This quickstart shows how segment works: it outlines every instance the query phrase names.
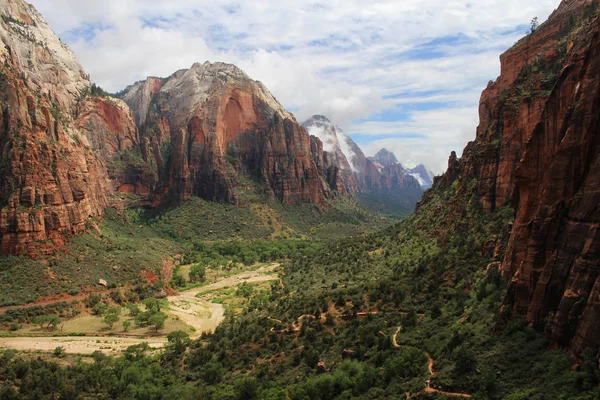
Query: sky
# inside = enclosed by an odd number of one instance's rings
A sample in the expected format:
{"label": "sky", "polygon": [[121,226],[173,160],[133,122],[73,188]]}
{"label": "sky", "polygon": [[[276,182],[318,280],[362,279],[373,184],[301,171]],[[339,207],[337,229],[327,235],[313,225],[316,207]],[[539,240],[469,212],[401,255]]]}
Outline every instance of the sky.
{"label": "sky", "polygon": [[481,91],[500,74],[499,55],[527,33],[531,19],[536,16],[543,22],[558,5],[558,0],[253,0],[27,0],[38,9],[61,39],[69,45],[93,80],[107,91],[115,92],[149,76],[167,77],[177,70],[190,67],[194,62],[219,61],[237,64],[252,78],[263,82],[280,102],[302,122],[314,114],[325,115],[345,131],[371,156],[384,147],[393,152],[404,165],[410,167],[423,163],[436,174],[444,172],[451,150],[460,154],[467,142],[474,139],[478,119],[477,110]]}

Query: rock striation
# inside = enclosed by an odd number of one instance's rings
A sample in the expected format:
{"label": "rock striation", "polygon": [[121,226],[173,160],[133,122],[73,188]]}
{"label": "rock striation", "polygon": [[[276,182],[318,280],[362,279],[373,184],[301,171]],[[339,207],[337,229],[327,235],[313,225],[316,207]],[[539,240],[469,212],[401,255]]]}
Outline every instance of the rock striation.
{"label": "rock striation", "polygon": [[[98,151],[108,158],[115,142],[121,142],[118,146],[125,147],[135,142],[136,128],[129,123],[130,132],[113,123],[116,106],[101,99],[86,99],[90,92],[91,82],[71,51],[57,37],[33,7],[21,0],[0,1],[0,121],[0,224],[1,252],[6,253],[22,253],[36,247],[44,251],[50,251],[63,243],[68,235],[83,231],[89,218],[101,216],[114,189],[102,160],[94,149],[94,142],[103,142],[107,147]],[[102,124],[103,130],[94,129]],[[103,141],[105,135],[111,140]]]}
{"label": "rock striation", "polygon": [[[169,177],[158,183],[159,190],[170,200],[181,201],[193,196],[199,196],[208,200],[235,203],[241,201],[236,190],[243,186],[245,177],[257,181],[268,196],[275,198],[288,205],[306,202],[322,205],[330,194],[330,187],[322,185],[320,173],[311,155],[311,142],[308,134],[275,99],[262,83],[252,80],[242,71],[231,64],[208,63],[194,64],[189,70],[181,70],[166,79],[151,78],[128,87],[120,96],[130,106],[140,129],[140,139],[149,150],[144,153],[144,160],[162,170],[157,173]],[[165,142],[169,149],[169,159],[160,156],[158,150]]]}
{"label": "rock striation", "polygon": [[449,169],[443,176],[435,179],[434,187],[451,185],[458,179],[460,188],[468,186],[468,182],[476,182],[476,191],[485,210],[491,212],[503,207],[513,207],[515,217],[501,269],[509,281],[504,311],[512,310],[524,316],[532,326],[547,333],[555,346],[568,348],[575,358],[588,347],[598,352],[600,345],[600,48],[600,21],[597,3],[583,0],[564,0],[548,21],[501,56],[501,75],[495,82],[491,82],[482,94],[479,111],[480,119],[476,140],[468,144],[460,161],[454,153],[449,162]]}

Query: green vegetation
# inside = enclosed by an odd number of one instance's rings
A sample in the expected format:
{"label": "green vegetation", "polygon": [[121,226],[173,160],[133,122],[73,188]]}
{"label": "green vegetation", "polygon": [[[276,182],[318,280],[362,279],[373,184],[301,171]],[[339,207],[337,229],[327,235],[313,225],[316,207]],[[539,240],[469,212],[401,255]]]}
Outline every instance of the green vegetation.
{"label": "green vegetation", "polygon": [[103,323],[107,324],[111,330],[116,322],[117,323],[120,319],[118,315],[114,314],[109,314],[104,317],[103,322]]}
{"label": "green vegetation", "polygon": [[148,284],[142,275],[141,270],[159,274],[164,260],[169,260],[183,251],[183,245],[172,240],[158,235],[149,227],[140,225],[134,218],[135,212],[126,211],[122,218],[113,210],[109,209],[98,231],[91,225],[89,234],[73,236],[65,251],[57,251],[46,259],[31,259],[26,257],[0,256],[0,306],[20,305],[32,302],[44,296],[75,293],[94,285],[101,279],[107,280],[109,287],[131,284],[140,286]]}
{"label": "green vegetation", "polygon": [[[45,359],[29,360],[6,351],[0,364],[0,382],[4,382],[2,398],[34,398],[49,390],[39,377],[53,378],[52,392],[65,399],[73,393],[89,398],[318,399],[396,399],[408,392],[417,398],[444,398],[444,394],[424,394],[425,381],[431,378],[432,386],[449,392],[468,393],[475,399],[597,399],[600,370],[592,353],[584,353],[582,369],[571,371],[566,353],[549,351],[544,337],[524,324],[519,317],[499,313],[506,285],[495,263],[503,257],[502,251],[485,251],[489,243],[500,244],[513,217],[511,208],[502,208],[489,215],[482,210],[475,181],[432,192],[418,214],[381,232],[329,242],[299,241],[212,242],[195,241],[182,256],[190,266],[190,276],[204,276],[214,267],[275,260],[284,261],[283,285],[277,282],[256,285],[244,284],[199,294],[204,298],[227,305],[226,320],[211,334],[192,341],[184,332],[170,332],[166,349],[153,355],[144,344],[129,348],[122,357],[109,358],[96,353],[93,365],[81,362],[62,367]],[[164,325],[163,302],[150,297],[143,301],[143,308],[129,304],[129,316],[157,331]],[[430,377],[427,352],[434,359],[436,374]],[[95,297],[86,300],[92,308],[103,301]]]}
{"label": "green vegetation", "polygon": [[403,190],[382,191],[374,193],[357,194],[356,199],[365,207],[381,214],[388,218],[395,220],[402,220],[408,217],[414,213],[416,203],[421,199],[423,192],[421,189],[407,189]]}

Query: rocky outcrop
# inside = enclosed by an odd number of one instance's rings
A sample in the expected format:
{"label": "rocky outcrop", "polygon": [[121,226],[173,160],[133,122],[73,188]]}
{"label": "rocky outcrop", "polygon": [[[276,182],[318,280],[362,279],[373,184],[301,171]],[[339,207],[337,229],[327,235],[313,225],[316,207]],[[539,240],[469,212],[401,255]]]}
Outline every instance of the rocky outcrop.
{"label": "rocky outcrop", "polygon": [[[533,127],[513,176],[515,187],[511,198],[516,207],[516,218],[503,268],[504,273],[512,278],[505,303],[523,315],[535,326],[548,329],[555,344],[569,346],[576,355],[588,347],[598,350],[600,343],[600,94],[600,19],[586,20],[568,36],[567,52],[562,70],[545,103],[538,122]],[[564,5],[573,5],[578,2],[569,2]],[[548,24],[557,24],[552,18]]]}
{"label": "rocky outcrop", "polygon": [[[475,187],[485,210],[490,213],[501,207],[513,207],[515,216],[501,270],[510,281],[504,307],[526,317],[530,324],[549,335],[554,345],[569,348],[575,359],[586,347],[598,351],[600,344],[600,26],[596,3],[583,0],[565,0],[544,24],[501,56],[502,73],[496,82],[491,82],[482,95],[480,106],[480,123],[475,141],[466,146],[460,162],[454,154],[450,159],[448,173],[435,179],[433,191],[439,186],[449,187],[458,178],[460,187]],[[432,195],[427,193],[424,202]]]}
{"label": "rocky outcrop", "polygon": [[[34,247],[48,251],[63,243],[67,235],[85,230],[86,222],[92,217],[101,216],[108,203],[112,188],[103,164],[92,150],[92,141],[79,128],[76,118],[78,103],[89,90],[91,83],[72,53],[56,36],[33,7],[20,0],[0,2],[0,40],[0,162],[0,200],[1,204],[0,221],[1,251],[5,253],[22,253]],[[95,119],[90,111],[88,121]]]}
{"label": "rocky outcrop", "polygon": [[[330,190],[321,184],[321,177],[312,157],[309,135],[275,99],[262,83],[254,81],[235,66],[221,63],[194,64],[189,70],[182,70],[163,80],[152,78],[129,87],[122,94],[123,100],[132,108],[140,129],[140,138],[148,150],[144,152],[146,161],[163,171],[169,178],[162,182],[160,191],[167,193],[170,200],[183,200],[191,196],[199,196],[209,200],[236,203],[242,201],[236,193],[245,176],[257,181],[268,196],[276,198],[286,204],[295,204],[304,201],[322,205]],[[170,158],[168,163],[160,157],[158,149],[169,138]]]}
{"label": "rocky outcrop", "polygon": [[122,101],[114,98],[106,97],[88,97],[79,102],[77,113],[77,126],[86,136],[91,146],[98,157],[106,163],[111,162],[119,152],[130,149],[139,147],[138,131],[134,122],[132,110]]}

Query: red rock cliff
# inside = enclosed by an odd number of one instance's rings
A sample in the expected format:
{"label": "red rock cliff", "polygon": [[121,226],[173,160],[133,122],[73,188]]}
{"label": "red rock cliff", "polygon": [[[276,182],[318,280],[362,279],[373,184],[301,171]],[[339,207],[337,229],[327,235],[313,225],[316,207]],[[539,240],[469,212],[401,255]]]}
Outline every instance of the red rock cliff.
{"label": "red rock cliff", "polygon": [[[0,3],[2,18],[0,22],[0,138],[0,207],[0,224],[1,252],[6,253],[19,253],[36,248],[50,250],[64,242],[66,236],[84,230],[87,221],[92,217],[101,216],[108,203],[112,188],[102,162],[91,149],[94,141],[81,130],[76,120],[77,104],[89,91],[91,83],[72,53],[56,36],[33,7],[20,0]],[[99,100],[98,108],[110,112]]]}
{"label": "red rock cliff", "polygon": [[477,182],[478,192],[485,210],[491,212],[502,206],[513,206],[516,215],[502,267],[504,273],[510,280],[504,306],[526,317],[531,325],[548,333],[555,345],[570,348],[575,356],[588,347],[597,351],[600,345],[600,22],[594,2],[582,0],[565,0],[544,24],[501,56],[502,75],[483,92],[480,105],[480,125],[477,131],[477,139],[465,148],[462,159],[451,158],[448,173],[435,180],[434,186],[447,186],[457,179],[462,182]]}
{"label": "red rock cliff", "polygon": [[[253,81],[235,66],[219,63],[194,64],[191,69],[179,71],[167,79],[139,82],[126,90],[122,98],[131,106],[143,132],[168,132],[171,148],[169,165],[164,165],[169,177],[163,188],[172,199],[182,200],[194,195],[210,200],[236,203],[240,200],[236,190],[243,185],[244,176],[258,180],[268,195],[279,199],[285,204],[294,204],[304,201],[322,205],[329,194],[329,189],[321,184],[321,177],[311,154],[309,135],[296,121],[273,97],[261,83]],[[155,135],[149,139],[150,147],[156,147]]]}

